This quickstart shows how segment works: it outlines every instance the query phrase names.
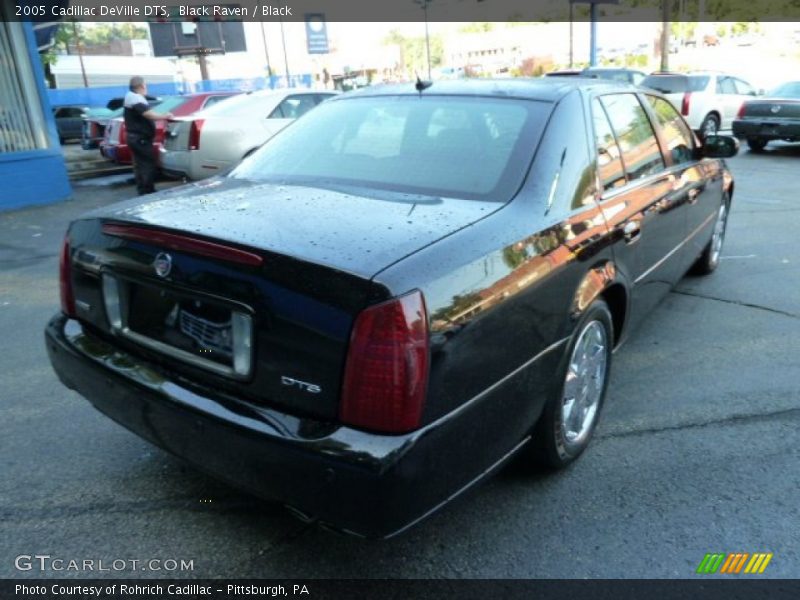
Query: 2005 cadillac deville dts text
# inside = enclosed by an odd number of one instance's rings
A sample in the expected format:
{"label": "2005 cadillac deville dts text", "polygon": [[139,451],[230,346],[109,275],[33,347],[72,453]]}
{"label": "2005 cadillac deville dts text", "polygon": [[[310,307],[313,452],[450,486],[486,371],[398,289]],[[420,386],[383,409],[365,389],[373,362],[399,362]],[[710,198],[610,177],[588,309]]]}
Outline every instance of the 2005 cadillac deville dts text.
{"label": "2005 cadillac deville dts text", "polygon": [[608,382],[613,350],[689,268],[708,274],[717,267],[735,183],[723,160],[739,149],[735,139],[712,135],[700,143],[672,105],[657,93],[601,80],[460,81],[375,87],[327,100],[285,129],[226,175],[96,210],[71,223],[64,241],[60,269],[62,311],[46,327],[46,345],[58,377],[115,421],[205,471],[336,529],[366,536],[389,536],[410,527],[524,449],[532,461],[556,468],[569,464],[587,447],[598,420]]}

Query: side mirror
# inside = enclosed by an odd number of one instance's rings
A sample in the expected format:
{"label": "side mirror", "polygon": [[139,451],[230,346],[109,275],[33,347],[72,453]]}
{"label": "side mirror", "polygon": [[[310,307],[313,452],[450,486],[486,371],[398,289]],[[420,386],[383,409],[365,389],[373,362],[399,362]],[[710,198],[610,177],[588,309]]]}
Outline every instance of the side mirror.
{"label": "side mirror", "polygon": [[718,135],[710,135],[705,138],[703,144],[702,153],[704,157],[713,158],[727,158],[735,156],[738,152],[739,148],[739,142],[735,137]]}

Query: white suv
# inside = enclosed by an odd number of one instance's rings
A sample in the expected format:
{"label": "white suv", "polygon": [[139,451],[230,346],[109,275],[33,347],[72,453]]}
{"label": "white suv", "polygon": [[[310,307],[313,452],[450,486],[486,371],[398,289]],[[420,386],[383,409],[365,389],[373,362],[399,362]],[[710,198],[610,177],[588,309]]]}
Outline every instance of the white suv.
{"label": "white suv", "polygon": [[685,74],[673,73],[655,73],[646,77],[639,85],[662,92],[682,114],[690,126],[702,137],[715,134],[721,129],[730,129],[733,121],[743,102],[757,95],[756,89],[743,79],[726,74],[709,72],[693,72]]}

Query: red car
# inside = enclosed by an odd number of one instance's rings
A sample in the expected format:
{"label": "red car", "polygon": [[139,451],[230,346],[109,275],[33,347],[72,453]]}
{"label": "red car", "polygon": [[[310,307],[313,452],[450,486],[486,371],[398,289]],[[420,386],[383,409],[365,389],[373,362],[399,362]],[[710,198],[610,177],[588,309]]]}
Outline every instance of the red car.
{"label": "red car", "polygon": [[[158,112],[163,113],[171,112],[174,116],[188,116],[236,94],[239,92],[203,92],[181,96],[169,96],[151,104]],[[105,158],[119,164],[132,164],[132,155],[127,143],[127,134],[123,117],[118,117],[109,121],[105,129],[103,141],[99,144],[101,153]],[[153,151],[157,161],[159,160],[159,149],[163,144],[167,120],[159,120],[155,122],[156,130],[153,146]]]}

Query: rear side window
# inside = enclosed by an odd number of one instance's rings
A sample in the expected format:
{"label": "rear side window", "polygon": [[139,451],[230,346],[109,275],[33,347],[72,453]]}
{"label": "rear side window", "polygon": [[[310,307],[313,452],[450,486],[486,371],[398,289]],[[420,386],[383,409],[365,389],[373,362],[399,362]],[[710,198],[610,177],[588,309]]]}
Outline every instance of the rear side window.
{"label": "rear side window", "polygon": [[662,131],[667,144],[667,148],[671,156],[673,164],[683,164],[694,160],[693,153],[694,144],[692,134],[688,127],[671,103],[659,97],[648,95],[646,97],[651,106]]}
{"label": "rear side window", "polygon": [[599,101],[595,99],[592,104],[592,111],[595,141],[598,160],[598,168],[601,185],[603,190],[612,189],[626,183],[626,179],[621,159],[621,154],[605,111]]}
{"label": "rear side window", "polygon": [[662,154],[649,119],[635,94],[615,94],[603,96],[601,101],[608,115],[622,153],[622,160],[629,180],[634,180],[655,174],[664,169],[664,164]]}
{"label": "rear side window", "polygon": [[652,75],[644,78],[641,82],[641,86],[649,88],[667,94],[677,93],[696,92],[705,90],[709,82],[709,76],[665,75]]}

